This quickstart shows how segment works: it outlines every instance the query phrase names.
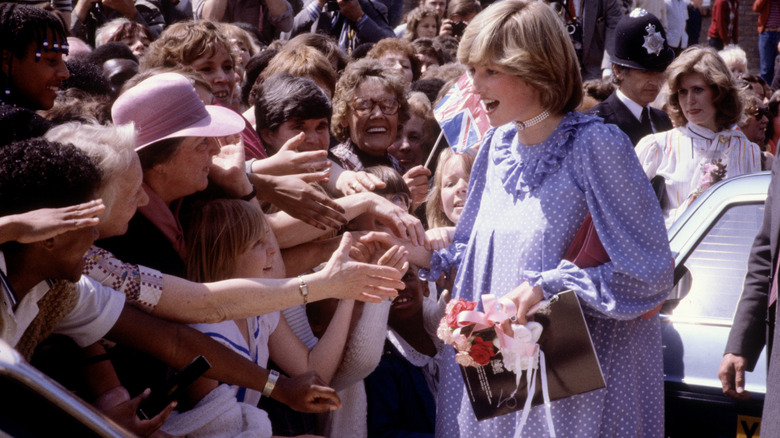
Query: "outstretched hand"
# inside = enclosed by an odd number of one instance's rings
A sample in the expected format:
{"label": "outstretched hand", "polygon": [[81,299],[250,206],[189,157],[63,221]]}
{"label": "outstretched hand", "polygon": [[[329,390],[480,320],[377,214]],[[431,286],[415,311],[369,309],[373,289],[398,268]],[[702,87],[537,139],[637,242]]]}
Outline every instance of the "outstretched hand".
{"label": "outstretched hand", "polygon": [[383,197],[372,193],[369,212],[375,216],[376,220],[390,229],[396,237],[402,238],[408,238],[415,246],[426,246],[426,234],[421,222],[418,218],[410,214],[406,210]]}
{"label": "outstretched hand", "polygon": [[46,208],[34,210],[19,214],[0,217],[0,242],[15,241],[25,244],[41,241],[51,238],[63,233],[87,227],[97,226],[99,222],[98,215],[106,209],[101,199],[97,199],[77,205],[59,208]]}
{"label": "outstretched hand", "polygon": [[329,197],[309,185],[311,174],[306,175],[293,175],[274,177],[274,189],[263,192],[258,191],[261,198],[270,202],[293,217],[317,228],[325,230],[330,230],[341,227],[347,223],[343,208]]}
{"label": "outstretched hand", "polygon": [[[367,302],[379,302],[384,298],[394,298],[397,294],[396,289],[402,289],[406,286],[401,279],[403,274],[399,269],[405,261],[405,250],[398,248],[390,255],[385,255],[384,266],[354,261],[349,256],[354,239],[351,233],[344,233],[339,246],[321,272],[327,280],[325,287],[329,289],[330,296],[343,299],[354,299]],[[398,264],[401,257],[403,257],[402,263]]]}
{"label": "outstretched hand", "polygon": [[318,374],[314,371],[310,371],[298,375],[291,379],[281,375],[271,395],[275,399],[285,404],[295,410],[308,413],[321,413],[337,409],[341,407],[341,402],[335,390],[327,386]]}

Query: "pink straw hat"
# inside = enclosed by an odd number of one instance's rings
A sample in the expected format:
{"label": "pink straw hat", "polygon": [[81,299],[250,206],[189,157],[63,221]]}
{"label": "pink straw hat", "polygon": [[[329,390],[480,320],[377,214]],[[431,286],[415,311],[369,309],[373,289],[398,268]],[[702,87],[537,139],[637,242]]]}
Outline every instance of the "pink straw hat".
{"label": "pink straw hat", "polygon": [[134,123],[137,135],[136,151],[160,140],[177,137],[219,137],[239,133],[245,129],[246,123],[241,116],[229,109],[210,105],[204,105],[190,81],[180,74],[174,73],[162,73],[148,78],[125,92],[116,100],[112,108],[112,117],[115,124]]}

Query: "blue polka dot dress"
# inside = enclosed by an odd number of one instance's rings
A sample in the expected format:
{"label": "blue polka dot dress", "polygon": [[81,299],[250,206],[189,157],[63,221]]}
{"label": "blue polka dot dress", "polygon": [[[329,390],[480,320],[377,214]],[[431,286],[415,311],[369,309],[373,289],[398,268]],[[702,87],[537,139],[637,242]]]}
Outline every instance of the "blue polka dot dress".
{"label": "blue polka dot dress", "polygon": [[[453,297],[478,302],[483,292],[503,296],[525,281],[541,285],[546,297],[571,288],[580,298],[606,382],[606,388],[553,402],[552,419],[558,437],[662,437],[664,423],[661,337],[658,316],[647,319],[639,317],[663,302],[672,284],[673,264],[659,205],[627,136],[614,126],[603,124],[599,118],[569,112],[548,139],[536,146],[518,144],[514,123],[490,130],[487,134],[472,171],[467,202],[456,229],[455,242],[444,254],[435,254],[432,261],[434,269],[446,261],[459,264]],[[450,346],[442,368],[437,407],[436,437],[512,437],[520,420],[521,411],[478,422],[475,417]],[[561,259],[588,211],[612,261],[597,268],[581,269]],[[549,436],[544,408],[540,406],[532,409],[522,434],[528,437]]]}

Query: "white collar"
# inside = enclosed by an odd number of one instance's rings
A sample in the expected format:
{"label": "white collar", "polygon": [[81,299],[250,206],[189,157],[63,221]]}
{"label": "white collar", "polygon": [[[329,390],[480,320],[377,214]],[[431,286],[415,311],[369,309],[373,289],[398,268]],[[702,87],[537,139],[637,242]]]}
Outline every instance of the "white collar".
{"label": "white collar", "polygon": [[616,91],[617,98],[625,105],[638,121],[641,121],[641,114],[644,108],[644,107],[638,104],[625,95],[619,88]]}

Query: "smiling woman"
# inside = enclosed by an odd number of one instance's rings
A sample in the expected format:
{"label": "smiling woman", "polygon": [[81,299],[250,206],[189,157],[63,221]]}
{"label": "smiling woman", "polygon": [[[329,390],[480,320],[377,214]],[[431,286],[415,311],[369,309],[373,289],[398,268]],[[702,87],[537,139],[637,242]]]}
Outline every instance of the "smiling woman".
{"label": "smiling woman", "polygon": [[366,167],[376,165],[384,165],[392,167],[403,174],[404,170],[398,161],[388,153],[388,149],[396,139],[399,123],[405,122],[408,116],[408,104],[404,88],[404,80],[398,71],[380,64],[377,60],[364,59],[349,64],[336,85],[336,91],[333,102],[332,133],[342,143],[330,150],[337,163],[347,170],[362,170]]}
{"label": "smiling woman", "polygon": [[42,135],[50,126],[49,122],[36,115],[33,111],[50,109],[63,82],[70,76],[61,56],[68,53],[66,33],[61,22],[52,14],[40,8],[4,2],[0,6],[0,91],[0,146],[15,141]]}
{"label": "smiling woman", "polygon": [[[714,50],[695,46],[684,51],[667,69],[667,82],[670,92],[669,100],[670,118],[679,126],[672,130],[647,136],[637,144],[636,151],[648,177],[662,176],[665,181],[665,188],[661,204],[667,227],[671,226],[677,218],[697,196],[718,180],[761,170],[762,155],[759,147],[748,139],[743,132],[732,127],[741,119],[743,106],[736,81],[726,65]],[[713,167],[720,168],[721,177],[713,178],[713,172],[705,170]]]}

